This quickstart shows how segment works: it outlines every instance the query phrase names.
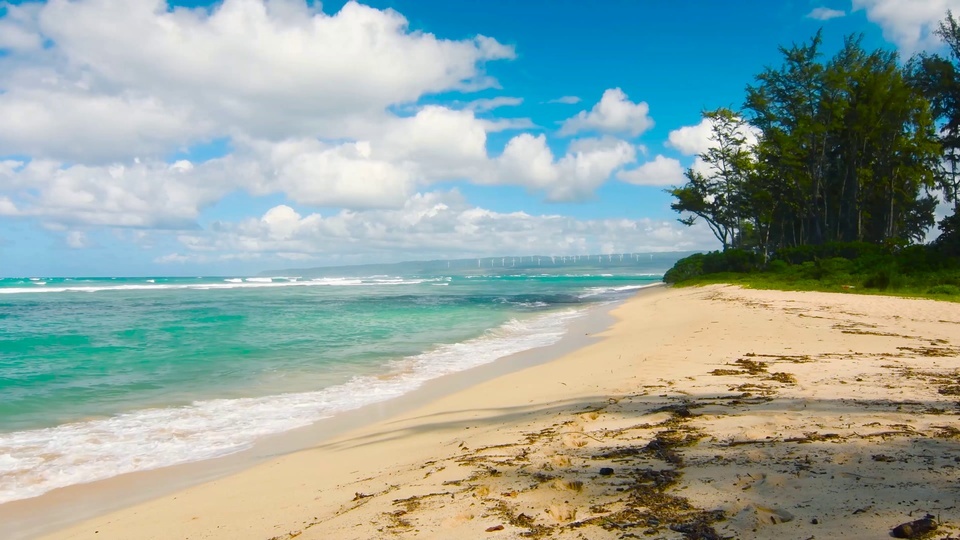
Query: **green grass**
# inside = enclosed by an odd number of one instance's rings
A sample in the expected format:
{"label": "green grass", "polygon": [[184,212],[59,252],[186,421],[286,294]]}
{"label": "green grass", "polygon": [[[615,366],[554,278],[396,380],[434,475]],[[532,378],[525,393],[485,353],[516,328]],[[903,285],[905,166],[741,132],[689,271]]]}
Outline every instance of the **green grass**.
{"label": "green grass", "polygon": [[715,284],[734,284],[749,288],[797,291],[816,291],[923,298],[955,302],[960,302],[960,262],[953,258],[934,257],[919,248],[892,253],[872,253],[849,259],[829,253],[827,258],[818,258],[816,253],[811,253],[808,260],[799,259],[793,264],[781,259],[775,259],[764,265],[756,258],[744,253],[718,252],[695,255],[679,261],[665,276],[665,281],[680,286]]}
{"label": "green grass", "polygon": [[743,273],[726,272],[700,276],[672,285],[677,287],[700,286],[714,284],[732,284],[748,288],[757,289],[793,291],[815,291],[870,295],[879,295],[929,299],[954,302],[960,302],[960,290],[952,293],[939,292],[936,287],[926,288],[920,287],[888,288],[884,290],[867,288],[853,282],[839,285],[811,279],[792,280],[784,279],[778,276],[761,273]]}

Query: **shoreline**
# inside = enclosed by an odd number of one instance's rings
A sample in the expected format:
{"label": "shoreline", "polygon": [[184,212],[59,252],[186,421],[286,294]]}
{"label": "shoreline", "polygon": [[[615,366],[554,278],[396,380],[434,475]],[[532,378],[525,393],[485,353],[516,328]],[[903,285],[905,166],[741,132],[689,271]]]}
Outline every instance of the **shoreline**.
{"label": "shoreline", "polygon": [[437,538],[462,537],[621,538],[625,533],[672,538],[883,537],[895,526],[933,513],[943,520],[938,531],[951,535],[958,530],[956,474],[960,444],[957,426],[960,362],[957,334],[960,306],[930,301],[820,293],[745,290],[726,285],[687,289],[665,289],[635,296],[610,312],[616,321],[594,339],[557,358],[471,384],[301,451],[276,456],[241,471],[59,530],[49,538]]}
{"label": "shoreline", "polygon": [[[383,421],[479,383],[536,365],[547,363],[594,340],[593,334],[609,327],[614,321],[609,312],[629,299],[589,306],[582,315],[572,321],[561,339],[553,344],[526,350],[500,358],[492,362],[429,380],[413,391],[400,396],[339,413],[304,427],[262,437],[249,448],[219,457],[148,470],[121,474],[110,478],[58,488],[36,497],[0,504],[0,537],[11,540],[39,537],[90,519],[238,473],[269,460],[307,449],[357,429]],[[664,288],[662,282],[640,288],[635,295],[649,294]]]}

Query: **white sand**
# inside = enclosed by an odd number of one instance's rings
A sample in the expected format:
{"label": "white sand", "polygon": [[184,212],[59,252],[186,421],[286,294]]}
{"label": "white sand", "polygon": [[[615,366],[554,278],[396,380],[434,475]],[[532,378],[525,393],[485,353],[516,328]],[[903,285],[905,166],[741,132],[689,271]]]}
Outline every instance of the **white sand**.
{"label": "white sand", "polygon": [[745,290],[716,286],[642,293],[613,312],[618,320],[601,340],[551,362],[501,376],[347,434],[319,447],[278,458],[233,475],[102,516],[49,536],[57,539],[242,538],[560,538],[685,537],[675,529],[740,538],[884,538],[895,525],[931,513],[943,519],[936,539],[960,532],[960,422],[960,304],[870,296]]}

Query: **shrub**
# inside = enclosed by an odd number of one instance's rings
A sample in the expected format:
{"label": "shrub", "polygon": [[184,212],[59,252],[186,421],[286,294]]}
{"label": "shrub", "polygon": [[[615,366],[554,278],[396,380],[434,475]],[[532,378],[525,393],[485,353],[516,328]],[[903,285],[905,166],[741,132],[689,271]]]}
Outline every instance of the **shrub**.
{"label": "shrub", "polygon": [[680,260],[669,270],[664,274],[664,283],[679,283],[702,275],[729,272],[746,273],[758,270],[762,263],[762,255],[742,250],[729,249],[725,251],[716,251],[703,254],[695,254]]}
{"label": "shrub", "polygon": [[695,254],[679,260],[675,263],[673,267],[664,274],[663,281],[670,284],[677,283],[688,280],[703,274],[703,266],[704,254]]}
{"label": "shrub", "polygon": [[773,260],[768,263],[767,267],[767,271],[773,273],[784,273],[789,270],[790,266],[786,261],[782,260]]}
{"label": "shrub", "polygon": [[[713,272],[752,272],[760,269],[763,262],[763,257],[759,254],[748,251],[735,249],[729,249],[722,252],[714,252],[710,262],[715,262],[719,267]],[[704,269],[706,272],[707,266],[705,263]]]}
{"label": "shrub", "polygon": [[927,290],[927,294],[948,295],[960,295],[960,287],[953,285],[937,285]]}
{"label": "shrub", "polygon": [[944,257],[927,246],[919,245],[915,245],[906,247],[897,252],[894,257],[899,270],[903,273],[911,273],[928,272],[942,267],[944,262]]}
{"label": "shrub", "polygon": [[822,281],[849,280],[854,265],[851,261],[843,258],[836,257],[827,259],[817,259],[813,261],[807,261],[797,266],[793,267],[799,270],[799,274],[802,278]]}
{"label": "shrub", "polygon": [[786,261],[792,264],[798,264],[819,259],[840,258],[854,260],[870,256],[882,256],[890,253],[881,246],[863,242],[830,242],[819,245],[807,245],[782,248],[774,254],[774,258]]}
{"label": "shrub", "polygon": [[896,287],[903,281],[897,272],[893,265],[885,265],[875,270],[864,282],[864,287],[877,289],[882,291],[892,287]]}
{"label": "shrub", "polygon": [[732,249],[694,255],[681,260],[664,275],[666,283],[678,283],[713,274],[720,280],[764,286],[785,287],[795,290],[836,290],[852,286],[883,291],[894,291],[911,294],[943,295],[945,300],[960,300],[960,258],[947,255],[937,246],[904,246],[891,244],[884,246],[861,243],[834,243],[815,246],[803,246],[779,250],[771,260],[764,264],[762,255],[746,251]]}

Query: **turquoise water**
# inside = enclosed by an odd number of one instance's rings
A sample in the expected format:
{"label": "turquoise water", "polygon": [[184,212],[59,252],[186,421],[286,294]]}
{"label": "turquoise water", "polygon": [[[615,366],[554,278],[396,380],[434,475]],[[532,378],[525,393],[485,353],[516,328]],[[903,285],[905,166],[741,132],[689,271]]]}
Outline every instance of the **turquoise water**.
{"label": "turquoise water", "polygon": [[552,273],[486,270],[469,273],[307,277],[125,278],[0,278],[0,502],[35,496],[55,488],[130,472],[219,456],[249,447],[256,438],[297,428],[341,412],[408,393],[427,380],[496,360],[509,354],[555,343],[590,304],[615,301],[661,278],[639,267],[558,269]]}

